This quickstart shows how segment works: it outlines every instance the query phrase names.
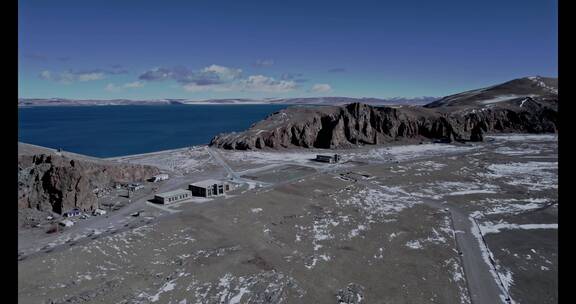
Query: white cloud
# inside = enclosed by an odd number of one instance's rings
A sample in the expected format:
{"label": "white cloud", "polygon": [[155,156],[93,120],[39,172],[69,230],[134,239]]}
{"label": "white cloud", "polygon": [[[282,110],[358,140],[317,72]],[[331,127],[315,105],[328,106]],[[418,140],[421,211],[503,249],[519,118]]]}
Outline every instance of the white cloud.
{"label": "white cloud", "polygon": [[48,80],[51,79],[52,75],[50,71],[46,70],[45,70],[40,73],[40,78]]}
{"label": "white cloud", "polygon": [[311,88],[311,92],[318,93],[327,93],[332,91],[332,87],[328,84],[316,84]]}
{"label": "white cloud", "polygon": [[297,86],[294,81],[279,80],[275,80],[274,78],[261,75],[252,75],[246,79],[242,80],[241,84],[242,90],[260,92],[273,92],[277,93],[288,92],[294,90]]}
{"label": "white cloud", "polygon": [[115,92],[121,91],[121,90],[125,89],[129,89],[140,88],[144,86],[144,83],[139,81],[135,81],[135,82],[126,83],[122,85],[116,85],[111,83],[107,84],[107,86],[105,88],[106,91]]}
{"label": "white cloud", "polygon": [[133,82],[124,84],[124,87],[127,88],[139,88],[144,86],[144,83],[139,81],[137,81]]}
{"label": "white cloud", "polygon": [[[231,68],[219,65],[213,64],[196,71],[180,66],[170,68],[164,67],[160,67],[149,70],[139,76],[139,80],[150,81],[162,81],[171,79],[181,83],[184,87],[195,88],[197,86],[204,86],[211,87],[214,85],[219,85],[228,83],[241,78],[242,71],[241,69]],[[209,88],[205,90],[211,90]]]}
{"label": "white cloud", "polygon": [[210,91],[215,92],[238,91],[263,92],[268,92],[279,93],[288,92],[294,90],[297,86],[294,81],[277,80],[271,77],[267,77],[262,75],[253,75],[246,78],[235,81],[225,83],[221,83],[204,85],[200,85],[196,83],[191,83],[183,85],[183,89],[189,92],[197,92]]}
{"label": "white cloud", "polygon": [[139,79],[149,81],[156,81],[170,79],[168,78],[173,77],[173,73],[171,69],[161,67],[157,67],[152,69],[145,72],[139,76]]}
{"label": "white cloud", "polygon": [[110,83],[106,85],[105,90],[111,92],[120,91],[121,89],[122,88],[111,83]]}
{"label": "white cloud", "polygon": [[53,73],[47,70],[43,70],[39,75],[40,78],[64,84],[69,84],[75,82],[84,82],[91,81],[100,80],[105,78],[105,73],[97,71],[79,72],[70,71],[66,71],[58,73]]}
{"label": "white cloud", "polygon": [[[139,79],[145,82],[152,81],[174,80],[181,85],[182,89],[189,92],[224,92],[229,91],[248,92],[266,92],[279,93],[288,92],[297,89],[296,79],[276,79],[262,75],[258,75],[244,76],[242,69],[239,69],[213,64],[196,71],[183,67],[177,67],[171,68],[161,67],[149,70],[140,75]],[[117,88],[110,85],[109,89],[113,90]],[[271,59],[267,64],[272,64]]]}
{"label": "white cloud", "polygon": [[81,82],[90,81],[103,79],[105,77],[103,73],[84,73],[86,74],[82,74],[74,75],[78,78],[76,79]]}
{"label": "white cloud", "polygon": [[45,70],[39,74],[39,77],[45,80],[53,81],[56,82],[64,84],[69,84],[73,82],[75,77],[74,76],[74,75],[68,72],[58,73],[52,73],[51,71]]}
{"label": "white cloud", "polygon": [[213,64],[201,70],[202,73],[211,73],[215,74],[222,80],[227,81],[239,78],[243,70],[239,69],[230,68],[218,65]]}

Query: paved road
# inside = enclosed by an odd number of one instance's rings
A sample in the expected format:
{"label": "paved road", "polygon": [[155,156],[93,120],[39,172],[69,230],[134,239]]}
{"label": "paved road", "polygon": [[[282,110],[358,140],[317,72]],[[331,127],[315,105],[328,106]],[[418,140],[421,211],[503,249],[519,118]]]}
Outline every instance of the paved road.
{"label": "paved road", "polygon": [[[494,276],[491,272],[494,266],[487,264],[482,255],[484,244],[480,242],[472,233],[472,229],[476,229],[476,224],[471,221],[467,214],[456,207],[446,205],[434,200],[428,199],[423,202],[428,206],[439,209],[447,209],[451,215],[458,250],[463,253],[461,256],[461,261],[463,266],[470,297],[473,304],[482,304],[511,303],[504,300],[508,295],[504,288],[500,286],[501,282],[497,282]],[[369,187],[374,186],[363,180],[357,180],[357,182]]]}
{"label": "paved road", "polygon": [[472,234],[472,230],[476,229],[475,225],[467,215],[457,208],[444,205],[439,202],[425,199],[424,203],[429,206],[441,209],[448,209],[451,214],[456,241],[458,248],[463,254],[461,258],[468,287],[472,303],[477,304],[510,303],[503,300],[502,296],[507,297],[506,291],[499,285],[491,271],[495,271],[492,265],[487,264],[483,257],[482,252],[487,248],[480,248],[485,246]]}
{"label": "paved road", "polygon": [[[294,163],[288,162],[279,164],[275,164],[275,166],[279,166],[291,164],[299,166],[305,166],[311,168],[317,171],[312,173],[300,176],[274,183],[268,183],[244,178],[240,177],[238,173],[233,170],[222,158],[218,151],[209,147],[207,147],[209,154],[226,170],[228,174],[234,181],[242,183],[255,183],[260,184],[260,186],[264,188],[275,187],[287,184],[292,182],[298,180],[305,178],[309,178],[315,175],[329,173],[334,172],[345,169],[350,169],[350,167],[343,167],[339,164],[325,164],[325,166],[309,166],[299,163]],[[268,165],[261,168],[255,169],[250,169],[245,171],[260,171],[264,169],[268,169],[272,166]]]}
{"label": "paved road", "polygon": [[232,181],[240,183],[255,183],[260,185],[261,186],[268,186],[271,184],[259,181],[243,178],[236,173],[232,169],[222,158],[218,151],[214,150],[209,147],[208,147],[206,148],[209,154],[227,171],[228,175]]}

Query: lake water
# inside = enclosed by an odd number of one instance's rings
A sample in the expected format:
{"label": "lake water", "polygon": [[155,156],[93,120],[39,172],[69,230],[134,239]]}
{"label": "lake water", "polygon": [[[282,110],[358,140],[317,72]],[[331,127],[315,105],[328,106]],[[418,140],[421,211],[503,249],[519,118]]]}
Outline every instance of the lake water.
{"label": "lake water", "polygon": [[272,113],[287,107],[283,105],[160,105],[158,106],[89,106],[67,107],[41,107],[19,108],[19,141],[52,148],[61,148],[68,151],[98,157],[111,157],[151,152],[209,143],[212,137],[222,132],[241,131]]}

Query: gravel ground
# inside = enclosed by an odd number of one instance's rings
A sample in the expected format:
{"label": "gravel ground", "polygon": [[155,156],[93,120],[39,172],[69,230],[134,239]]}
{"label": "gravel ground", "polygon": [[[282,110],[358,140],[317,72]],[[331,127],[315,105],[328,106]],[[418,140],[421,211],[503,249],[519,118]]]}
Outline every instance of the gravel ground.
{"label": "gravel ground", "polygon": [[[171,208],[175,211],[98,238],[75,242],[62,249],[42,253],[19,261],[19,299],[24,303],[442,303],[469,303],[478,296],[482,303],[499,303],[507,294],[517,303],[557,303],[557,139],[553,136],[510,135],[490,138],[484,143],[471,145],[422,145],[370,148],[342,151],[344,163],[335,165],[315,163],[297,155],[300,151],[240,153],[235,159],[233,152],[221,152],[223,159],[234,163],[233,168],[252,169],[244,178],[252,176],[275,183],[266,187],[244,186],[225,197],[199,203],[185,203]],[[468,268],[471,260],[485,253],[491,254],[494,262],[479,260],[480,265],[499,294],[470,295],[476,289]],[[473,240],[478,252],[460,252],[471,246],[461,248],[458,242]],[[178,169],[185,173],[187,164],[201,169],[200,162],[182,160]],[[474,234],[472,226],[476,221],[481,234]],[[463,218],[468,221],[460,226],[452,222]],[[169,155],[153,156],[165,163]],[[203,154],[202,161],[214,163]],[[134,161],[150,161],[140,157]]]}

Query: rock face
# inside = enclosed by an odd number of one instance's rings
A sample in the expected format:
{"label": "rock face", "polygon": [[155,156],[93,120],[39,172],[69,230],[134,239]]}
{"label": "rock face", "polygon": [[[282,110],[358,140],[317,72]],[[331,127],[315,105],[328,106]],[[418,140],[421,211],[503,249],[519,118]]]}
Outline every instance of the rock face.
{"label": "rock face", "polygon": [[44,211],[52,211],[60,214],[65,211],[75,207],[85,210],[93,210],[97,205],[94,189],[111,186],[114,182],[128,182],[143,181],[147,178],[159,173],[159,169],[149,166],[91,161],[84,159],[77,159],[46,152],[48,153],[18,154],[18,208],[32,208]]}
{"label": "rock face", "polygon": [[538,100],[530,98],[524,98],[496,106],[469,108],[459,108],[444,110],[414,106],[400,107],[375,107],[359,103],[355,103],[340,107],[292,107],[273,114],[264,120],[253,125],[249,130],[238,133],[221,134],[213,138],[210,145],[226,149],[246,150],[268,148],[289,148],[293,147],[314,148],[346,148],[361,144],[381,144],[398,141],[438,140],[447,141],[482,141],[484,133],[505,132],[524,132],[533,133],[556,132],[558,119],[557,112],[557,100]]}
{"label": "rock face", "polygon": [[436,140],[449,141],[481,141],[485,133],[513,132],[530,133],[557,132],[558,120],[558,97],[557,78],[548,78],[535,76],[517,79],[498,85],[448,96],[423,106],[415,106],[377,107],[359,103],[352,103],[344,106],[292,107],[273,114],[262,121],[255,124],[248,130],[238,133],[221,134],[213,138],[210,145],[226,149],[250,149],[303,147],[304,148],[345,148],[363,144],[380,144],[398,141]]}

